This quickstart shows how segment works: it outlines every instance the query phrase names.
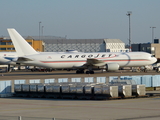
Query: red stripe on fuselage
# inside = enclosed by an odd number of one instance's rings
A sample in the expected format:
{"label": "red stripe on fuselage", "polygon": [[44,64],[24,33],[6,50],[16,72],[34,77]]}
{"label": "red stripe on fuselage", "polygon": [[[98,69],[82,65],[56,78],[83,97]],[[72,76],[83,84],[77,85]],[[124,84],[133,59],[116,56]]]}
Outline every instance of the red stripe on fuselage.
{"label": "red stripe on fuselage", "polygon": [[[78,62],[87,62],[85,60],[83,61],[41,61],[39,62],[46,63],[65,63]],[[115,62],[128,61],[151,61],[146,59],[144,60],[145,59],[140,59],[138,60],[102,60],[105,62],[114,62],[117,61]]]}

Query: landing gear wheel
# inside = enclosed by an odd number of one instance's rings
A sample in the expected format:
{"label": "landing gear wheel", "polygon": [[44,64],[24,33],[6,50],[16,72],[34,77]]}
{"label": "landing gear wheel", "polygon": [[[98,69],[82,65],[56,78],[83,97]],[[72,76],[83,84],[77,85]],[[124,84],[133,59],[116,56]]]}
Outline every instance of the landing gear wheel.
{"label": "landing gear wheel", "polygon": [[76,74],[84,73],[84,70],[78,70],[77,69]]}
{"label": "landing gear wheel", "polygon": [[79,71],[77,69],[76,74],[79,74]]}
{"label": "landing gear wheel", "polygon": [[94,74],[94,71],[90,71],[90,74]]}
{"label": "landing gear wheel", "polygon": [[88,71],[86,71],[86,74],[90,74],[90,72]]}
{"label": "landing gear wheel", "polygon": [[94,74],[94,71],[86,71],[86,74]]}

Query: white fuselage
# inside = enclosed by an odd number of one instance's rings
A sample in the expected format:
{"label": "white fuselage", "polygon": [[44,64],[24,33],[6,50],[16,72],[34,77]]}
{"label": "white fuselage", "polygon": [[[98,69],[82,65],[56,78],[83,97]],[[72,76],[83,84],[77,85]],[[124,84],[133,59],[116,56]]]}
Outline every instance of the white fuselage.
{"label": "white fuselage", "polygon": [[33,55],[25,56],[27,58],[32,59],[32,61],[25,61],[21,62],[24,63],[28,65],[32,65],[44,67],[49,68],[70,68],[79,67],[85,64],[88,58],[92,58],[103,61],[104,62],[107,64],[108,63],[115,63],[119,64],[120,67],[124,67],[126,66],[131,67],[135,67],[149,65],[154,63],[158,60],[156,58],[151,56],[151,54],[143,52],[135,52],[117,53],[110,53],[105,52],[93,53],[82,53],[78,52],[76,53],[42,53]]}

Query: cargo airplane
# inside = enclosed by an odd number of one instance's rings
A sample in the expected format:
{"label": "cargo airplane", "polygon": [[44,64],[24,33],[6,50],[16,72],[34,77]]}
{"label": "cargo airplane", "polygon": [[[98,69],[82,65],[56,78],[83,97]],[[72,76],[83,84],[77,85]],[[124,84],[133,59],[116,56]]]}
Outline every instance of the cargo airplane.
{"label": "cargo airplane", "polygon": [[86,74],[94,74],[94,70],[97,69],[104,69],[107,71],[115,71],[122,67],[139,67],[149,65],[154,63],[158,60],[155,57],[148,53],[144,52],[97,52],[92,53],[74,52],[52,52],[54,53],[48,52],[42,52],[40,53],[34,50],[26,41],[15,29],[11,28],[12,29],[8,29],[8,31],[18,56],[17,60],[15,62],[19,64],[23,64],[37,66],[46,68],[61,69],[76,69],[76,73],[84,73],[84,70],[87,69]]}
{"label": "cargo airplane", "polygon": [[6,65],[10,64],[15,65],[16,63],[12,61],[18,57],[16,52],[0,52],[0,65]]}

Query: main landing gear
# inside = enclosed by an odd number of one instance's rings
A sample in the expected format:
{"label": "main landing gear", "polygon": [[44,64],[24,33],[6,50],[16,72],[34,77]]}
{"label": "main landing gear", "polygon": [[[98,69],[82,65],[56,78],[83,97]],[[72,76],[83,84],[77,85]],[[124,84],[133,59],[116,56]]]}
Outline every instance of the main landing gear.
{"label": "main landing gear", "polygon": [[78,70],[77,69],[76,74],[83,74],[84,72],[84,70]]}
{"label": "main landing gear", "polygon": [[94,71],[92,70],[88,71],[86,71],[86,74],[94,74]]}
{"label": "main landing gear", "polygon": [[[77,69],[76,74],[83,74],[84,72],[84,70],[78,70]],[[94,71],[92,70],[88,71],[86,71],[86,74],[94,74]]]}

